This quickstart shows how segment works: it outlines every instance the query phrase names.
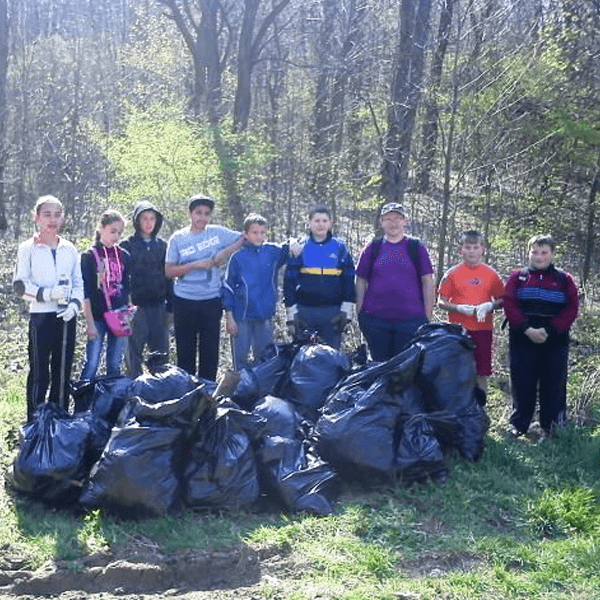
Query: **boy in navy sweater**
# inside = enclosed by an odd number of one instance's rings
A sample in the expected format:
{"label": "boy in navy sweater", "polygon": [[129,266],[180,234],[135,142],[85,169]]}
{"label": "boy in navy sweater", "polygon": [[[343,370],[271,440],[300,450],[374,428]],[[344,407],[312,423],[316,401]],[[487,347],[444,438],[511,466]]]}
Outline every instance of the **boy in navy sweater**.
{"label": "boy in navy sweater", "polygon": [[341,336],[344,326],[351,320],[355,298],[354,278],[355,274],[354,262],[343,240],[332,235],[331,230],[333,222],[328,208],[322,205],[312,207],[308,217],[309,234],[301,241],[302,251],[298,256],[293,256],[288,259],[284,280],[284,299],[287,310],[287,323],[294,334],[301,328],[315,331],[326,344],[339,350],[341,343]]}
{"label": "boy in navy sweater", "polygon": [[569,340],[569,329],[577,317],[579,301],[577,287],[569,274],[555,267],[552,262],[555,246],[553,238],[548,235],[538,235],[529,239],[529,263],[526,268],[513,271],[507,281],[503,307],[510,327],[509,337],[510,371],[513,408],[510,418],[511,427],[508,432],[513,438],[522,435],[528,431],[539,394],[540,424],[546,434],[552,434],[557,426],[563,425],[566,421],[566,390]]}
{"label": "boy in navy sweater", "polygon": [[273,342],[273,328],[272,319],[275,313],[278,294],[277,289],[277,276],[288,255],[289,244],[279,245],[266,242],[267,234],[267,220],[259,214],[251,214],[246,217],[244,224],[245,241],[243,247],[231,255],[222,289],[222,300],[226,315],[226,329],[231,337],[234,369],[238,371],[248,365],[249,354],[251,348],[254,360],[260,359],[268,345]]}

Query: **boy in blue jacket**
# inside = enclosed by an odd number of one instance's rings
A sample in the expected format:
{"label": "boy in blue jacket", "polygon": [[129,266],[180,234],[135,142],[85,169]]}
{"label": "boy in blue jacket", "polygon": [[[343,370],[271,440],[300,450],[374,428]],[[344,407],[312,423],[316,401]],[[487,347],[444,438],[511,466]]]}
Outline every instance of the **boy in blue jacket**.
{"label": "boy in blue jacket", "polygon": [[302,251],[298,256],[291,256],[288,261],[284,279],[284,299],[287,312],[287,324],[293,334],[304,328],[315,331],[326,344],[339,350],[341,343],[341,336],[344,326],[351,320],[355,298],[355,288],[354,281],[355,273],[354,262],[343,240],[332,235],[331,230],[333,223],[328,207],[316,204],[310,211],[308,217],[309,234],[301,241]]}
{"label": "boy in blue jacket", "polygon": [[245,241],[243,247],[231,255],[222,289],[222,300],[226,315],[226,331],[231,335],[233,362],[234,369],[238,371],[248,365],[250,349],[255,360],[261,358],[267,347],[273,340],[273,328],[272,319],[275,313],[277,298],[277,276],[288,255],[288,243],[282,246],[272,243],[266,243],[267,233],[267,221],[263,216],[256,214],[249,214],[244,221]]}

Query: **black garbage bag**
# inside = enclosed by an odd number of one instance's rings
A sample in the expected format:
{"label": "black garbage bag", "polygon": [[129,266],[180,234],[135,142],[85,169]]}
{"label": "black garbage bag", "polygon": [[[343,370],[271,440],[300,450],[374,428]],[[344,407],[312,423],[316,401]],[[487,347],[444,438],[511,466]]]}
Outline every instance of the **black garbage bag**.
{"label": "black garbage bag", "polygon": [[461,430],[461,424],[458,416],[445,411],[439,411],[422,415],[416,412],[413,416],[425,416],[427,424],[438,441],[443,452],[456,448],[457,444],[457,437]]}
{"label": "black garbage bag", "polygon": [[293,358],[297,350],[297,346],[293,344],[270,344],[260,360],[252,362],[248,368],[244,368],[239,371],[240,379],[231,397],[237,403],[244,409],[251,410],[255,402],[260,398],[278,392],[283,379],[290,367]]}
{"label": "black garbage bag", "polygon": [[[339,408],[338,402],[328,404],[315,426],[313,433],[316,449],[320,456],[349,477],[361,477],[373,474],[393,478],[396,470],[395,455],[397,432],[401,416],[408,413],[419,391],[411,390],[405,399],[389,394],[389,382],[386,375],[379,377],[366,391],[357,386],[350,388],[346,396],[346,407],[336,412],[329,412],[331,408]],[[350,391],[355,392],[354,403],[350,403]]]}
{"label": "black garbage bag", "polygon": [[434,427],[426,414],[418,414],[410,418],[403,428],[402,436],[398,445],[396,462],[400,478],[403,484],[408,485],[416,481],[424,481],[430,477],[435,481],[441,483],[447,481],[449,470],[445,463],[442,449],[434,431]]}
{"label": "black garbage bag", "polygon": [[115,424],[117,418],[127,399],[131,394],[132,379],[124,376],[102,377],[90,380],[81,380],[72,384],[72,392],[75,402],[75,412],[82,412],[89,410],[97,416],[109,423],[111,427]]}
{"label": "black garbage bag", "polygon": [[151,373],[144,373],[133,380],[130,391],[130,395],[139,397],[149,403],[160,402],[180,398],[189,392],[197,388],[199,384],[198,378],[184,370],[176,366],[170,365],[164,365],[156,369]]}
{"label": "black garbage bag", "polygon": [[257,453],[257,459],[264,487],[274,495],[291,512],[300,512],[304,511],[322,516],[332,514],[334,510],[333,503],[338,491],[338,476],[334,469],[320,458],[312,449],[308,440],[291,439],[278,436],[265,436]]}
{"label": "black garbage bag", "polygon": [[207,411],[201,416],[198,431],[198,437],[193,444],[183,471],[183,496],[187,506],[210,508],[250,506],[258,499],[260,492],[257,468],[252,443],[254,437],[258,437],[265,421],[225,401],[220,403],[215,412]]}
{"label": "black garbage bag", "polygon": [[124,426],[113,428],[111,436],[99,460],[94,464],[79,500],[81,504],[93,508],[101,508],[125,518],[161,517],[175,512],[180,506],[181,495],[180,482],[183,434],[179,428],[170,427],[143,426],[134,422]]}
{"label": "black garbage bag", "polygon": [[242,368],[238,373],[239,379],[234,391],[231,395],[231,397],[238,405],[247,410],[251,410],[256,401],[260,398],[259,389],[259,384],[256,376],[252,369]]}
{"label": "black garbage bag", "polygon": [[108,422],[89,411],[79,413],[75,413],[72,418],[81,418],[89,424],[90,430],[90,454],[91,458],[90,467],[99,459],[111,435],[112,427]]}
{"label": "black garbage bag", "polygon": [[346,374],[350,372],[352,366],[350,358],[339,351],[327,345],[322,344],[302,345],[291,363],[282,395],[302,407],[311,411],[316,411],[323,406],[327,397],[330,392]]}
{"label": "black garbage bag", "polygon": [[94,450],[92,429],[88,418],[81,415],[70,416],[66,411],[52,403],[44,403],[37,408],[32,421],[20,428],[20,448],[13,464],[14,488],[34,499],[58,506],[64,506],[76,502],[80,495],[83,483],[97,455]]}
{"label": "black garbage bag", "polygon": [[351,396],[357,393],[355,388],[366,390],[378,379],[384,375],[389,375],[390,393],[394,395],[399,395],[412,385],[419,371],[422,348],[417,345],[413,345],[385,362],[368,362],[363,367],[356,370],[341,379],[332,391],[328,399],[328,403],[336,401],[334,396],[338,396],[337,400],[345,402],[344,398],[349,392]]}
{"label": "black garbage bag", "polygon": [[426,399],[428,412],[444,411],[456,416],[458,424],[455,439],[455,446],[466,460],[477,461],[481,457],[485,441],[485,435],[489,427],[489,419],[481,403],[480,392],[476,385],[476,367],[473,353],[474,345],[472,341],[459,324],[430,323],[419,328],[415,343],[422,348],[422,360],[417,381]]}
{"label": "black garbage bag", "polygon": [[479,461],[483,453],[486,437],[485,437],[490,425],[490,420],[485,410],[479,403],[476,391],[474,391],[472,404],[462,408],[456,416],[458,424],[456,435],[456,446],[464,459],[474,462]]}
{"label": "black garbage bag", "polygon": [[265,435],[277,435],[288,438],[294,438],[296,434],[296,429],[300,423],[301,417],[296,412],[293,404],[283,399],[269,395],[263,398],[254,406],[253,413],[265,419],[266,423],[265,431]]}
{"label": "black garbage bag", "polygon": [[177,427],[183,429],[190,438],[197,426],[199,416],[206,411],[208,406],[214,404],[212,397],[205,392],[205,387],[203,383],[185,394],[180,398],[150,403],[139,397],[135,397],[128,399],[117,420],[117,424],[122,426],[133,420],[144,426]]}
{"label": "black garbage bag", "polygon": [[473,399],[473,392],[476,382],[476,366],[473,352],[475,345],[459,324],[439,323],[429,323],[420,327],[413,343],[422,348],[422,358],[417,380],[426,398],[428,412],[447,410],[455,413],[460,411],[462,407],[470,405]]}
{"label": "black garbage bag", "polygon": [[258,384],[258,392],[259,398],[272,394],[278,393],[283,379],[290,367],[298,349],[296,345],[292,344],[272,344],[266,350],[261,360],[253,363],[252,368]]}

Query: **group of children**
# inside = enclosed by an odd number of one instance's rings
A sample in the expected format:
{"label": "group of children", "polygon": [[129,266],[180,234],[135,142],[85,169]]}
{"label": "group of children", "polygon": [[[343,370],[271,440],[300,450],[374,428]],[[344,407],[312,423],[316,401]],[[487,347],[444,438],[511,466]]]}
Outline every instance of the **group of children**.
{"label": "group of children", "polygon": [[[306,330],[315,332],[323,342],[340,349],[343,330],[356,314],[373,360],[386,361],[407,345],[420,325],[432,319],[436,293],[431,262],[425,246],[403,233],[409,219],[402,205],[392,202],[381,208],[380,222],[384,235],[365,245],[356,268],[344,241],[332,234],[333,222],[328,208],[319,204],[309,211],[307,236],[281,244],[267,243],[267,220],[256,213],[245,218],[243,233],[210,223],[215,200],[200,194],[188,199],[190,225],[175,232],[167,242],[158,236],[164,217],[152,203],[141,200],[133,211],[134,233],[119,244],[126,223],[120,212],[108,210],[101,217],[94,246],[79,256],[74,246],[59,235],[63,220],[62,203],[52,195],[39,198],[34,208],[38,234],[20,245],[14,280],[15,292],[30,303],[29,344],[30,371],[27,382],[27,416],[30,421],[37,405],[44,401],[50,384],[49,400],[61,404],[65,399],[65,386],[70,378],[75,342],[75,317],[82,308],[86,321],[87,345],[81,379],[95,379],[106,342],[106,375],[120,375],[123,355],[129,377],[141,375],[144,350],[169,355],[168,314],[173,313],[178,366],[199,377],[214,380],[217,374],[221,315],[225,311],[227,333],[231,336],[233,365],[237,371],[248,365],[249,357],[260,358],[273,340],[273,321],[278,299],[278,275],[285,264],[283,291],[288,330],[293,337]],[[439,306],[448,312],[448,321],[462,324],[474,343],[478,386],[485,391],[492,368],[493,310],[503,306],[510,329],[509,343],[512,396],[511,435],[527,433],[539,394],[541,427],[549,433],[566,421],[566,390],[569,329],[578,314],[578,292],[572,277],[552,264],[555,243],[550,236],[536,236],[529,241],[529,265],[512,273],[505,286],[499,274],[482,260],[486,251],[481,233],[469,230],[460,237],[459,252],[463,261],[446,272],[437,291]],[[106,310],[136,306],[129,338],[113,334],[105,319]],[[224,278],[219,268],[228,263]]]}

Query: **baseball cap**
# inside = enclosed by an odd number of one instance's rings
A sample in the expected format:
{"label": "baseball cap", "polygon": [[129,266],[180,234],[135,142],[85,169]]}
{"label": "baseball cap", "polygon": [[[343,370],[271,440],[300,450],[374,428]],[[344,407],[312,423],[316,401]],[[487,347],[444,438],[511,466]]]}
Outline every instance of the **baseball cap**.
{"label": "baseball cap", "polygon": [[395,212],[405,217],[406,212],[401,204],[394,202],[386,204],[382,207],[380,215],[382,217],[388,213]]}
{"label": "baseball cap", "polygon": [[207,206],[211,211],[214,209],[215,201],[211,198],[201,194],[199,194],[191,197],[188,202],[188,208],[190,213],[198,206]]}

